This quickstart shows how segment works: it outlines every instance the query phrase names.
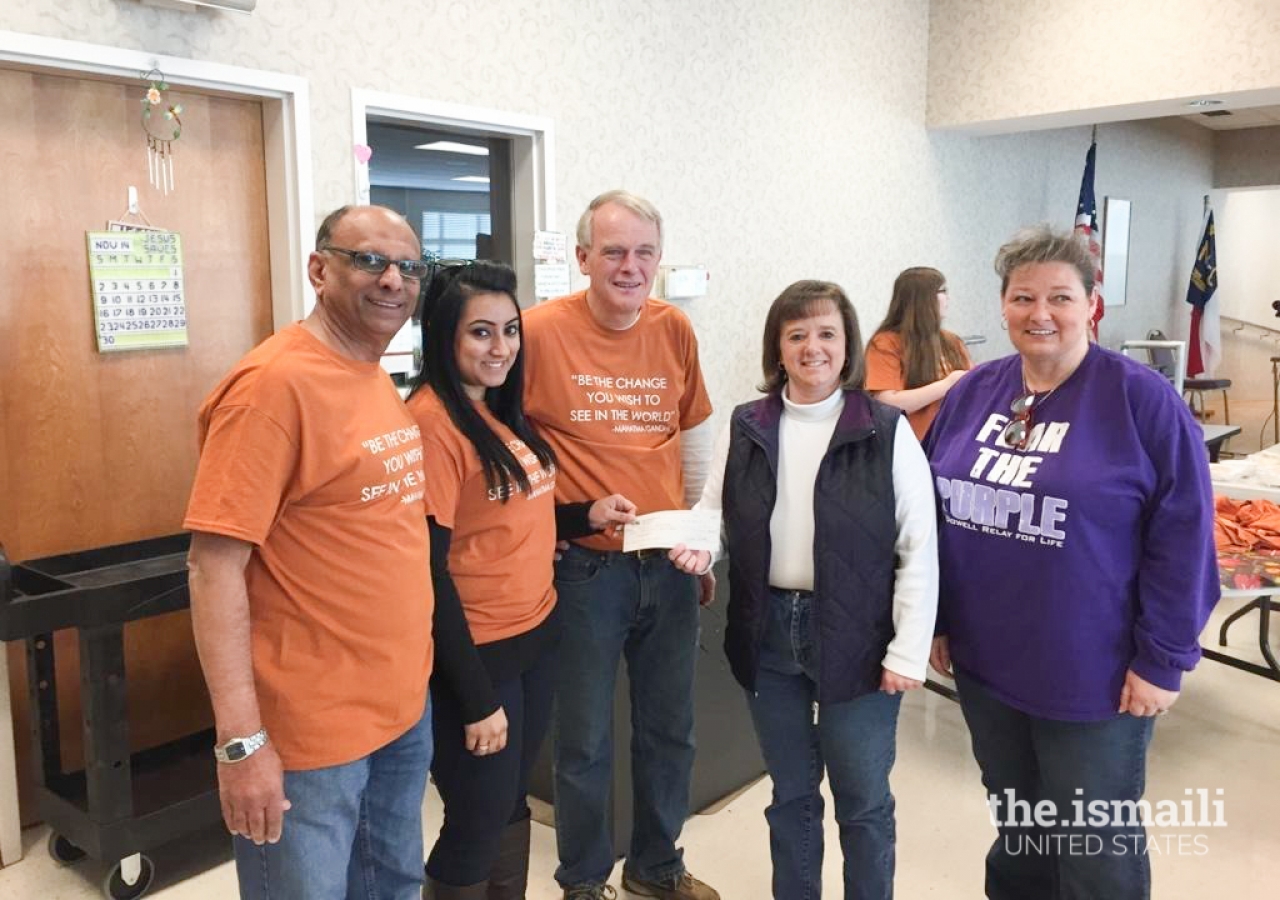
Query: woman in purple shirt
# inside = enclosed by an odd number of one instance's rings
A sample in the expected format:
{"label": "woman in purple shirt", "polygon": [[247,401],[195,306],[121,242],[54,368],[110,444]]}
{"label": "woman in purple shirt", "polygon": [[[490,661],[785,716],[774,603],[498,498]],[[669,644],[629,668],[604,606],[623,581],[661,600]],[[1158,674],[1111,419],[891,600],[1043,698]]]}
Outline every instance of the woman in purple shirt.
{"label": "woman in purple shirt", "polygon": [[1097,300],[1093,259],[1078,239],[1042,227],[1021,232],[998,251],[996,269],[1002,280],[1002,315],[1016,353],[974,369],[950,391],[925,443],[939,500],[940,605],[931,665],[954,677],[999,834],[986,858],[987,897],[1134,900],[1150,896],[1150,870],[1143,825],[1113,814],[1112,802],[1141,799],[1154,718],[1176,702],[1182,676],[1199,658],[1198,635],[1219,595],[1212,529],[1212,495],[1201,429],[1162,375],[1090,341],[1090,323]]}

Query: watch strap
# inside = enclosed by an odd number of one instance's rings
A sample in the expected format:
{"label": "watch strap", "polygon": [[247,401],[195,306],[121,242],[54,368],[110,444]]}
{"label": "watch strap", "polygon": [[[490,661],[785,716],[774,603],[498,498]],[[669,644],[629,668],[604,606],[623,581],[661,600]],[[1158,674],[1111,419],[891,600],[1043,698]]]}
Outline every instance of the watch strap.
{"label": "watch strap", "polygon": [[230,764],[241,762],[263,747],[268,741],[267,731],[263,728],[248,736],[233,738],[220,745],[215,744],[214,749],[215,758],[219,763]]}

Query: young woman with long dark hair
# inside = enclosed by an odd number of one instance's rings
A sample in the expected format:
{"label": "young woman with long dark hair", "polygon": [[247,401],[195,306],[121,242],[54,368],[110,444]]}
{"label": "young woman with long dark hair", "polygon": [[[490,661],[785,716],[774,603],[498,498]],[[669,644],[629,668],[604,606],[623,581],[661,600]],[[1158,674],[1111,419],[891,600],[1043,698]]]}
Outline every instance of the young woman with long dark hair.
{"label": "young woman with long dark hair", "polygon": [[557,508],[554,501],[556,469],[553,452],[526,421],[522,406],[521,320],[514,272],[503,264],[479,261],[441,269],[429,283],[422,313],[423,367],[407,403],[421,430],[424,449],[425,491],[436,603],[434,623],[436,662],[431,688],[435,752],[431,773],[444,802],[444,825],[426,863],[426,897],[510,900],[526,896],[530,823],[526,783],[548,725],[552,702],[553,652],[558,635],[552,568],[556,537],[577,537],[633,520],[635,505],[620,495]]}

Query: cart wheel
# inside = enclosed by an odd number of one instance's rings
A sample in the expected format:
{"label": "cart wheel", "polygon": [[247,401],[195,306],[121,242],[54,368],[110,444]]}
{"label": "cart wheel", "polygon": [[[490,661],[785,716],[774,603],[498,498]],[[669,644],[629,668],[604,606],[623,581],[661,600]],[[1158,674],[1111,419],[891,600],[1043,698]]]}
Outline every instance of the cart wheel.
{"label": "cart wheel", "polygon": [[50,856],[60,865],[66,866],[77,862],[86,857],[86,852],[57,832],[50,832],[47,845]]}
{"label": "cart wheel", "polygon": [[140,870],[138,878],[132,885],[126,883],[121,872],[121,863],[117,862],[112,868],[103,882],[103,893],[110,900],[135,900],[144,896],[151,886],[155,871],[153,862],[144,854],[140,854]]}

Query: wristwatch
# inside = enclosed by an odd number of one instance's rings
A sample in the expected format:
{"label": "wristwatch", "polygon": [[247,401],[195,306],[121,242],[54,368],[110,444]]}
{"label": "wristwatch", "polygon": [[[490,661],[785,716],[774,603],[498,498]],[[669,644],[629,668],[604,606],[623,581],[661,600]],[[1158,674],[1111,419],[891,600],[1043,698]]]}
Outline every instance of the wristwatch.
{"label": "wristwatch", "polygon": [[230,764],[241,762],[263,747],[267,742],[268,736],[264,728],[249,736],[233,738],[220,745],[215,744],[213,751],[216,759],[219,763]]}

